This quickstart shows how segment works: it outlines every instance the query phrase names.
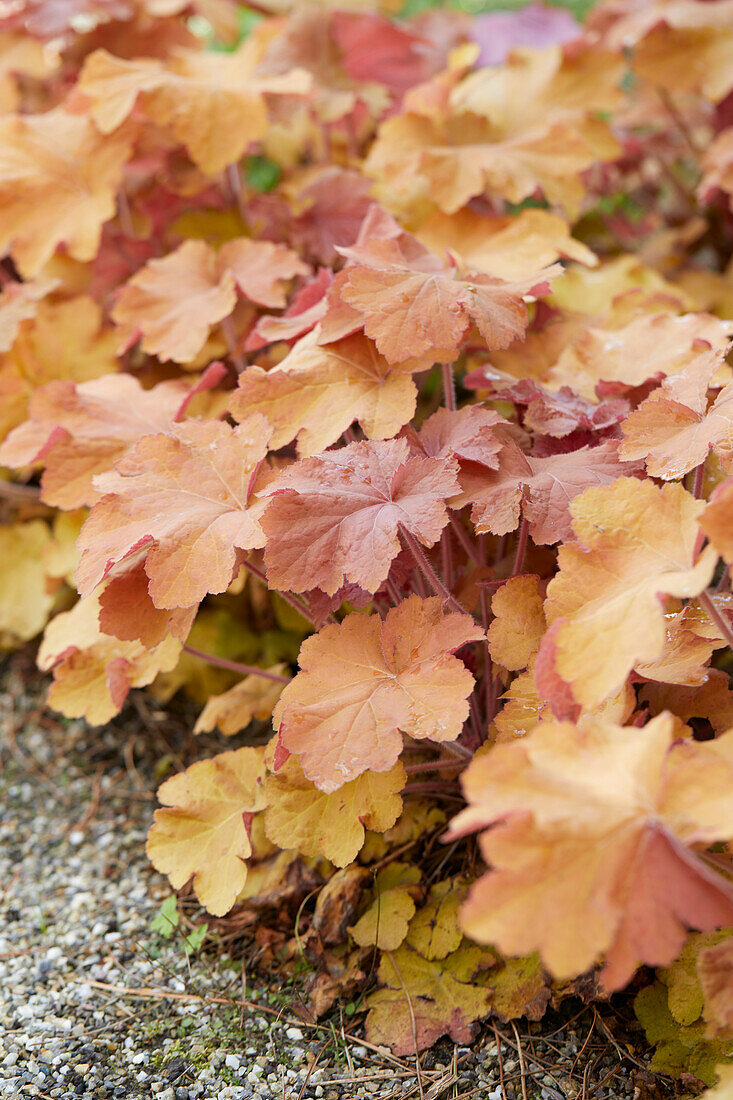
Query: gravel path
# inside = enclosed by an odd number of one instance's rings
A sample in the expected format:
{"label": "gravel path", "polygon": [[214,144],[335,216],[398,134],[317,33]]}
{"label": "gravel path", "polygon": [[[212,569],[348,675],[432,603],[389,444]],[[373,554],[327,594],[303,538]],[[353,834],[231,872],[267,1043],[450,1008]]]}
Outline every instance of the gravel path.
{"label": "gravel path", "polygon": [[[247,987],[248,1009],[232,1004],[242,994],[241,962],[199,951],[187,955],[182,933],[166,938],[151,925],[170,891],[166,881],[149,867],[143,842],[152,816],[155,753],[136,764],[135,747],[142,724],[130,707],[123,725],[88,732],[81,723],[60,720],[42,707],[44,685],[33,677],[30,657],[21,654],[5,660],[0,692],[0,1097],[103,1098],[155,1097],[159,1100],[243,1100],[250,1097],[281,1100],[348,1100],[364,1097],[392,1100],[421,1096],[411,1060],[399,1061],[333,1029],[308,1027],[282,1008],[277,989]],[[611,1044],[596,1048],[592,1079],[600,1085],[587,1093],[577,1056],[589,1028],[580,1022],[544,1040],[535,1025],[531,1044],[537,1063],[524,1050],[529,1100],[574,1100],[582,1095],[600,1100],[634,1095],[633,1064],[621,1060]],[[506,1100],[523,1096],[514,1034],[509,1028],[498,1053],[495,1034],[490,1030],[469,1049],[445,1043],[423,1056],[421,1082],[425,1100]]]}

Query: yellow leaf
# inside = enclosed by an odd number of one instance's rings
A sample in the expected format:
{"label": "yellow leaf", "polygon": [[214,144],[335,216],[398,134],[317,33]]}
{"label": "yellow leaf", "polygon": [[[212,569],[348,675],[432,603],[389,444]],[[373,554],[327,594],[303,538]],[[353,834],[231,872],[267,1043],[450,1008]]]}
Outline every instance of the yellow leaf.
{"label": "yellow leaf", "polygon": [[422,876],[419,868],[413,865],[394,862],[378,873],[375,884],[375,896],[369,908],[349,930],[355,942],[361,946],[373,945],[383,950],[394,950],[403,942],[408,930],[408,925],[415,911],[415,905],[411,892]]}
{"label": "yellow leaf", "polygon": [[245,884],[247,873],[246,860],[252,852],[242,814],[257,812],[265,807],[264,778],[264,748],[242,748],[195,763],[184,772],[169,779],[158,789],[158,797],[165,807],[156,811],[154,824],[149,832],[146,851],[155,868],[167,875],[174,889],[180,889],[193,875],[193,887],[202,905],[215,915],[223,915],[231,908]]}
{"label": "yellow leaf", "polygon": [[458,921],[458,913],[466,893],[465,886],[453,880],[448,880],[435,884],[431,889],[429,902],[418,911],[412,919],[407,937],[407,944],[428,959],[443,959],[460,946],[462,934]]}
{"label": "yellow leaf", "polygon": [[25,523],[0,526],[0,560],[2,564],[0,571],[0,648],[11,648],[33,637],[43,629],[53,606],[54,599],[47,589],[47,572],[44,556],[51,542],[51,533],[47,524],[38,518]]}
{"label": "yellow leaf", "polygon": [[491,602],[491,611],[495,617],[488,631],[489,647],[492,658],[495,662],[512,671],[524,669],[537,652],[546,629],[546,624],[542,596],[539,589],[539,577],[532,575],[510,577],[495,594]]}
{"label": "yellow leaf", "polygon": [[69,611],[56,616],[47,627],[38,654],[38,665],[42,670],[54,670],[54,682],[49,689],[48,700],[50,706],[69,717],[85,717],[91,725],[102,725],[118,714],[131,687],[147,686],[160,671],[168,671],[176,665],[181,651],[181,642],[169,636],[153,649],[148,650],[138,641],[125,641],[103,634],[99,627],[99,603],[97,594],[80,601]]}
{"label": "yellow leaf", "polygon": [[550,991],[547,974],[542,965],[538,955],[534,954],[529,956],[505,960],[488,976],[492,991],[491,1005],[493,1012],[505,1020],[513,1019],[523,1016],[531,1020],[541,1020],[550,999]]}
{"label": "yellow leaf", "polygon": [[295,848],[307,855],[321,854],[342,868],[356,857],[364,841],[364,828],[382,831],[394,824],[402,807],[401,791],[406,781],[404,769],[399,762],[386,773],[367,772],[331,793],[321,791],[305,778],[297,761],[291,757],[277,773],[267,777],[266,788],[269,803],[265,817],[266,832],[272,842],[283,848]]}
{"label": "yellow leaf", "polygon": [[[217,727],[226,735],[232,735],[247,727],[255,718],[263,722],[271,716],[274,707],[285,685],[253,674],[247,676],[223,694],[210,697],[195,724],[194,733],[208,732]],[[280,676],[285,670],[285,665],[277,664],[266,670]]]}
{"label": "yellow leaf", "polygon": [[388,1045],[396,1055],[408,1055],[432,1045],[442,1034],[449,1033],[454,1042],[469,1042],[474,1035],[473,1022],[489,1013],[491,993],[484,976],[472,982],[474,976],[494,962],[494,955],[473,945],[461,947],[442,960],[428,960],[404,944],[397,951],[383,954],[378,973],[379,980],[383,988],[368,996],[369,1013],[366,1024],[366,1034],[371,1043]]}

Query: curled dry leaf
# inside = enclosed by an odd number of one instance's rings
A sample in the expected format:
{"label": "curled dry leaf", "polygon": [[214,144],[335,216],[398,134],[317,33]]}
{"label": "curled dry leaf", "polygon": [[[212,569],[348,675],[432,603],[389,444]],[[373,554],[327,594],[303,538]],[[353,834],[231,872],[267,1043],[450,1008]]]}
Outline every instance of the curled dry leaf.
{"label": "curled dry leaf", "polygon": [[665,965],[678,956],[689,926],[707,930],[733,920],[733,886],[695,854],[698,848],[733,836],[733,806],[729,795],[733,772],[733,732],[710,742],[676,741],[673,717],[662,714],[640,729],[587,719],[582,729],[568,723],[543,722],[522,740],[495,747],[464,772],[464,790],[470,806],[451,823],[451,836],[493,825],[481,838],[482,852],[492,870],[474,887],[463,911],[463,929],[477,941],[496,944],[501,951],[515,956],[537,950],[551,973],[560,979],[577,976],[604,957],[603,986],[609,991],[626,985],[638,964]]}
{"label": "curled dry leaf", "polygon": [[635,664],[656,659],[665,647],[665,618],[661,594],[683,597],[697,596],[710,582],[718,558],[712,546],[697,554],[698,518],[705,505],[675,483],[659,488],[651,482],[621,477],[610,486],[587,490],[570,505],[575,541],[566,543],[558,549],[559,573],[549,582],[545,610],[550,628],[540,648],[536,675],[541,694],[550,701],[556,714],[574,713],[574,706],[593,707],[620,689]]}
{"label": "curled dry leaf", "polygon": [[244,818],[263,809],[266,805],[264,752],[263,748],[240,748],[193,764],[185,771],[166,781],[158,790],[158,798],[164,807],[155,812],[155,822],[148,835],[146,851],[156,869],[167,875],[174,889],[180,889],[193,875],[193,886],[200,903],[213,915],[223,915],[231,908],[245,884],[247,873],[246,859],[253,853]]}
{"label": "curled dry leaf", "polygon": [[443,614],[440,598],[410,597],[388,612],[384,621],[374,615],[351,614],[341,624],[328,626],[304,642],[300,654],[301,671],[284,690],[273,717],[282,744],[289,752],[298,754],[305,774],[321,789],[329,793],[366,771],[384,772],[395,765],[403,745],[402,733],[439,742],[456,740],[468,715],[468,698],[474,683],[472,674],[454,654],[463,644],[483,638],[483,632],[468,615],[456,613]]}
{"label": "curled dry leaf", "polygon": [[378,442],[359,442],[300,461],[285,471],[269,492],[270,500],[261,522],[266,539],[265,559],[270,586],[300,592],[317,586],[331,596],[347,581],[374,593],[388,575],[390,565],[400,551],[397,525],[402,524],[424,545],[433,546],[449,519],[445,501],[455,495],[459,488],[453,463],[413,456],[405,439]]}
{"label": "curled dry leaf", "polygon": [[364,842],[365,828],[382,833],[394,824],[402,811],[402,792],[406,779],[404,769],[398,761],[390,770],[379,773],[366,772],[330,793],[320,790],[305,777],[297,759],[291,757],[265,782],[268,805],[265,815],[265,830],[269,839],[283,849],[293,848],[307,855],[322,855],[337,866],[344,867],[355,859]]}
{"label": "curled dry leaf", "polygon": [[697,972],[704,999],[704,1017],[713,1033],[729,1034],[733,1029],[733,937],[729,934],[718,943],[707,947],[699,953],[697,961]]}
{"label": "curled dry leaf", "polygon": [[718,1083],[712,1088],[705,1091],[702,1095],[702,1100],[733,1100],[733,1066],[729,1066],[721,1065],[718,1074]]}

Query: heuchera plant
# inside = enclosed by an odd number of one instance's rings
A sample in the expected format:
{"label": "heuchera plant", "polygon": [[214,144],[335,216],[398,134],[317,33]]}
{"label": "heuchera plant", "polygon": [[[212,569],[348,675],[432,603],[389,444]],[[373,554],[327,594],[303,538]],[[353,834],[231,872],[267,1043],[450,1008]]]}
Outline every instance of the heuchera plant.
{"label": "heuchera plant", "polygon": [[[446,1033],[465,1041],[481,1016],[540,1018],[548,1002],[595,968],[599,996],[627,985],[640,965],[670,969],[684,950],[693,953],[708,1024],[719,1037],[733,1028],[731,961],[733,927],[733,698],[729,674],[733,633],[733,382],[726,358],[733,330],[733,0],[605,0],[583,29],[557,10],[488,18],[438,10],[407,19],[302,5],[240,19],[226,0],[74,0],[65,4],[24,0],[2,19],[0,103],[0,424],[3,510],[0,627],[7,648],[43,633],[38,664],[54,673],[48,700],[61,713],[102,725],[120,711],[130,690],[147,686],[163,701],[184,686],[203,706],[195,731],[218,729],[239,745],[166,780],[147,846],[152,863],[217,917],[239,906],[300,910],[298,944],[312,962],[311,1010],[324,1013],[341,993],[364,993],[369,1038],[405,1054]],[[247,743],[242,731],[272,719],[272,732]]]}

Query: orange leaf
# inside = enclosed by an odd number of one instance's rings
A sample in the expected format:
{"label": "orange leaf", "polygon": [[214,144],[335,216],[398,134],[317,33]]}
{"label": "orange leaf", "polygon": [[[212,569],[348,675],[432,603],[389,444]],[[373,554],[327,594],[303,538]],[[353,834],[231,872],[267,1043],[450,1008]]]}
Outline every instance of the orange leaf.
{"label": "orange leaf", "polygon": [[235,419],[257,412],[263,414],[274,427],[271,449],[277,449],[297,436],[299,454],[307,456],[327,449],[356,419],[369,439],[385,439],[394,436],[415,413],[417,390],[411,375],[432,368],[432,355],[391,365],[377,350],[373,342],[360,332],[324,346],[318,344],[318,329],[297,343],[288,356],[274,369],[265,371],[258,367],[250,367],[239,377],[239,388],[230,402],[230,410]]}
{"label": "orange leaf", "polygon": [[350,615],[340,624],[326,627],[303,643],[300,658],[301,670],[284,690],[273,716],[283,747],[299,756],[304,773],[320,789],[330,793],[367,770],[386,772],[396,763],[402,748],[402,731],[414,738],[447,741],[457,739],[468,713],[468,698],[474,683],[472,674],[452,653],[468,642],[482,639],[483,633],[468,615],[442,613],[441,599],[412,596],[390,611],[383,622],[378,616]]}
{"label": "orange leaf", "polygon": [[533,656],[537,653],[546,625],[539,578],[533,575],[522,575],[509,578],[493,596],[491,602],[491,611],[494,618],[488,630],[489,647],[492,659],[508,670],[516,671],[526,668]]}
{"label": "orange leaf", "polygon": [[[475,323],[489,348],[504,348],[525,331],[529,319],[523,297],[541,290],[545,283],[560,271],[559,266],[536,270],[519,282],[510,283],[479,272],[464,271],[429,252],[405,234],[406,241],[377,239],[342,251],[352,262],[335,280],[329,292],[329,300],[339,299],[356,311],[364,326],[364,330],[389,362],[396,362],[433,350],[436,358],[455,357],[471,323]],[[328,314],[323,327],[328,330]]]}
{"label": "orange leaf", "polygon": [[639,962],[662,967],[676,959],[690,927],[708,930],[733,921],[733,886],[698,857],[693,847],[733,837],[733,803],[729,797],[733,773],[733,732],[711,742],[675,741],[675,725],[670,715],[661,715],[640,729],[587,718],[582,729],[567,723],[543,722],[522,740],[494,747],[487,755],[475,760],[464,774],[464,790],[470,806],[452,822],[452,835],[493,826],[480,840],[486,862],[493,868],[473,889],[463,912],[463,930],[480,942],[490,942],[508,954],[526,954],[536,949],[555,978],[578,976],[604,956],[603,985],[609,991],[627,984]]}
{"label": "orange leaf", "polygon": [[168,256],[150,261],[126,283],[112,313],[113,320],[117,323],[122,349],[127,348],[142,335],[142,349],[152,355],[185,363],[193,360],[203,347],[212,326],[227,317],[233,310],[237,299],[236,290],[253,301],[269,307],[278,307],[286,304],[282,281],[310,271],[293,252],[281,245],[244,238],[225,243],[217,254],[206,242],[198,240],[187,240]]}
{"label": "orange leaf", "polygon": [[727,563],[733,562],[733,479],[729,479],[716,489],[700,520],[700,526],[713,545]]}
{"label": "orange leaf", "polygon": [[733,467],[733,382],[726,385],[708,410],[707,392],[713,376],[724,363],[723,353],[708,352],[700,355],[682,372],[667,378],[622,424],[624,438],[619,449],[620,457],[631,460],[645,459],[648,474],[668,480],[680,478],[705,461],[710,450],[714,450],[724,467]]}
{"label": "orange leaf", "polygon": [[93,260],[99,247],[102,227],[116,212],[115,195],[133,144],[133,131],[125,127],[109,137],[101,135],[89,119],[69,114],[59,106],[45,113],[34,115],[10,115],[0,119],[0,253],[10,251],[22,275],[27,278],[38,274],[60,244],[65,244],[69,255],[80,261]]}
{"label": "orange leaf", "polygon": [[99,49],[86,60],[77,87],[91,103],[92,118],[103,133],[111,133],[129,116],[138,100],[143,114],[159,126],[169,127],[178,141],[186,147],[193,161],[207,174],[214,175],[238,161],[252,142],[262,140],[269,124],[265,95],[304,95],[311,87],[311,77],[304,71],[295,69],[282,76],[260,76],[255,72],[263,51],[263,41],[254,33],[233,53],[208,52],[180,49],[165,63],[150,59],[124,60]]}
{"label": "orange leaf", "polygon": [[675,483],[659,488],[650,481],[622,478],[610,486],[588,490],[570,505],[576,541],[562,546],[559,551],[559,573],[549,582],[545,611],[551,627],[541,645],[536,677],[541,693],[553,703],[553,709],[566,711],[568,691],[580,706],[595,706],[620,689],[629,672],[638,662],[654,660],[662,654],[665,642],[665,621],[661,593],[681,597],[695,596],[709,584],[718,558],[711,546],[694,558],[698,532],[698,517],[705,505]]}
{"label": "orange leaf", "polygon": [[[144,437],[117,465],[116,471],[101,475],[94,484],[104,495],[94,508],[81,533],[78,546],[83,551],[76,578],[80,593],[90,593],[109,573],[115,563],[123,563],[137,552],[144,551],[150,596],[156,608],[187,608],[198,602],[209,592],[224,592],[233,579],[243,550],[261,546],[263,540],[251,494],[257,469],[267,453],[269,427],[261,416],[256,416],[234,429],[219,421],[191,422],[172,425],[168,433]],[[132,567],[139,563],[133,556]]]}

